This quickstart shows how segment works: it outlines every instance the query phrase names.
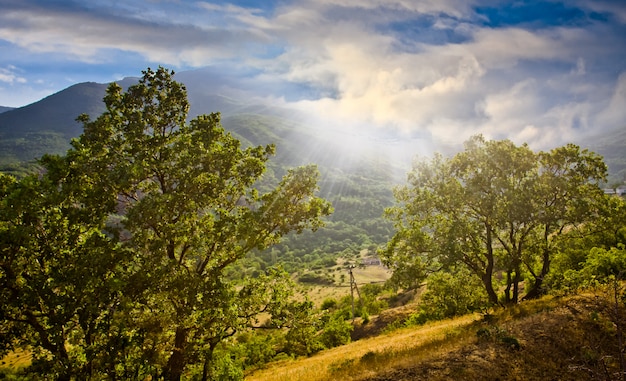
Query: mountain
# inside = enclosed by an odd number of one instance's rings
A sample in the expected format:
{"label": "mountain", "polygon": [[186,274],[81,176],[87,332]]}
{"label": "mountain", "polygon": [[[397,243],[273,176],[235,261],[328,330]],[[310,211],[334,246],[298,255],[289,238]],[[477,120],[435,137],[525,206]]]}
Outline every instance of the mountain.
{"label": "mountain", "polygon": [[[284,109],[253,98],[244,91],[232,87],[233,79],[224,78],[209,68],[176,73],[175,79],[185,84],[190,104],[190,119],[202,113],[221,112],[224,127],[248,145],[275,143],[278,151],[276,160],[290,166],[311,163],[316,163],[339,176],[358,168],[378,168],[383,173],[390,174],[393,182],[402,182],[413,157],[418,154],[415,141],[391,136],[381,140],[380,131],[374,132],[371,137],[362,137],[368,133],[363,131],[353,132],[334,130],[317,125],[308,125],[303,121],[307,119],[293,111]],[[6,170],[40,157],[46,153],[64,153],[69,147],[69,140],[80,135],[82,126],[74,119],[84,112],[94,118],[101,114],[104,109],[102,100],[108,84],[88,82],[74,85],[32,104],[18,108],[0,107],[0,170]],[[622,128],[602,135],[589,138],[580,145],[603,155],[609,167],[611,177],[609,182],[620,183],[626,181],[626,129]],[[129,77],[117,82],[124,88],[136,83],[139,78]]]}
{"label": "mountain", "polygon": [[16,108],[0,113],[0,169],[18,174],[24,170],[21,163],[31,161],[47,153],[64,153],[69,147],[70,139],[79,135],[82,131],[82,125],[74,120],[82,113],[87,113],[91,115],[99,115],[104,109],[102,99],[107,85],[92,82],[77,84],[25,107]]}
{"label": "mountain", "polygon": [[[207,74],[182,72],[175,75],[175,79],[186,84],[190,106],[189,118],[202,114],[219,111],[222,115],[222,123],[225,129],[231,132],[247,145],[272,144],[277,146],[277,161],[290,166],[314,163],[331,168],[349,169],[355,166],[369,166],[372,159],[379,167],[382,161],[379,149],[384,145],[376,143],[374,151],[363,150],[364,143],[345,144],[356,137],[321,131],[315,127],[301,122],[302,118],[292,111],[249,100],[242,94],[221,85],[219,81]],[[89,82],[74,85],[32,104],[0,113],[0,169],[37,159],[46,153],[63,154],[69,147],[69,141],[82,133],[82,125],[75,120],[80,115],[86,112],[93,120],[104,111],[103,99],[108,85]],[[385,164],[392,167],[382,170],[391,173],[406,173],[405,166],[390,162]],[[137,78],[130,77],[117,82],[124,88],[136,83]]]}
{"label": "mountain", "polygon": [[23,137],[30,133],[39,133],[43,131],[59,133],[68,138],[78,136],[82,131],[81,124],[74,120],[81,114],[86,113],[92,115],[99,115],[105,109],[102,100],[107,85],[91,82],[77,84],[32,104],[22,107],[10,110],[0,114],[0,138],[4,140]]}
{"label": "mountain", "polygon": [[1,113],[12,110],[13,109],[15,108],[12,107],[0,106],[0,113]]}
{"label": "mountain", "polygon": [[[277,153],[268,164],[267,178],[281,178],[288,168],[309,164],[317,164],[320,171],[320,195],[333,203],[336,212],[329,218],[327,226],[312,234],[290,235],[270,253],[260,253],[255,260],[262,267],[273,263],[279,256],[285,269],[293,271],[302,267],[349,250],[357,252],[370,245],[384,243],[390,236],[391,224],[381,218],[384,208],[393,204],[392,186],[399,181],[392,176],[399,173],[403,179],[407,170],[377,151],[383,145],[359,142],[356,136],[328,132],[302,122],[296,113],[257,101],[253,101],[229,89],[204,86],[194,77],[187,77],[181,73],[174,78],[186,84],[190,106],[190,117],[215,111],[221,112],[223,127],[240,140],[244,146],[275,144]],[[0,113],[0,170],[20,176],[33,169],[33,164],[23,165],[47,153],[64,154],[69,147],[69,141],[81,133],[81,124],[74,119],[84,112],[94,119],[104,111],[103,97],[108,85],[82,82],[27,106]],[[136,82],[138,78],[127,78],[118,82],[123,89]],[[238,270],[241,275],[255,266],[247,265]]]}

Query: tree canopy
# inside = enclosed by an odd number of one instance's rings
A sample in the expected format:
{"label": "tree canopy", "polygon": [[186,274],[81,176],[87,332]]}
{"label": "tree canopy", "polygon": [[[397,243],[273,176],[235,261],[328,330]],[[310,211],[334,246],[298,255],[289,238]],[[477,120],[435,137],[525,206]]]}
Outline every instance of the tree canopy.
{"label": "tree canopy", "polygon": [[524,279],[531,285],[526,297],[536,297],[544,292],[543,281],[549,271],[555,251],[555,243],[566,231],[596,220],[603,195],[598,183],[606,177],[606,166],[598,155],[571,144],[546,152],[535,153],[526,145],[517,146],[510,141],[487,141],[481,136],[475,136],[466,142],[464,150],[450,159],[437,155],[432,160],[417,162],[408,178],[408,185],[397,189],[395,193],[397,205],[385,212],[395,225],[396,232],[383,252],[384,261],[394,270],[394,276],[408,272],[411,283],[404,283],[404,287],[418,284],[430,273],[459,265],[464,266],[481,281],[491,303],[500,303],[496,275],[505,279],[503,300],[516,303],[520,297],[520,284]]}
{"label": "tree canopy", "polygon": [[104,100],[107,110],[93,121],[86,114],[79,117],[85,129],[64,157],[45,156],[41,161],[44,171],[17,181],[8,176],[1,176],[0,232],[2,255],[0,263],[3,302],[0,311],[3,349],[30,346],[39,364],[59,379],[82,378],[163,378],[176,381],[195,363],[203,380],[211,377],[214,350],[221,341],[254,324],[260,312],[280,314],[286,307],[292,289],[285,273],[272,268],[257,279],[249,279],[243,284],[233,284],[223,274],[253,249],[263,249],[279,242],[286,233],[317,229],[332,211],[330,203],[316,196],[318,175],[315,166],[294,167],[268,192],[261,192],[255,185],[262,178],[266,163],[274,152],[273,145],[242,148],[240,142],[222,129],[219,113],[199,116],[187,123],[188,104],[185,87],[173,80],[173,72],[161,68],[144,71],[140,82],[124,91],[115,82],[109,86]]}

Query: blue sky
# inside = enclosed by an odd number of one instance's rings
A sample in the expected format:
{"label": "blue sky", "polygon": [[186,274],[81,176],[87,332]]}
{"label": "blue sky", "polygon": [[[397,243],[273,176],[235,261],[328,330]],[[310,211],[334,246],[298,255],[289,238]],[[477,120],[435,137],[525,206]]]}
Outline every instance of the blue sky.
{"label": "blue sky", "polygon": [[311,121],[337,128],[370,128],[393,131],[443,142],[459,142],[478,132],[490,138],[507,138],[539,148],[550,147],[609,129],[626,127],[626,4],[623,0],[513,1],[483,0],[282,0],[278,1],[104,0],[0,0],[0,105],[16,107],[26,105],[83,80],[107,83],[128,76],[139,76],[144,68],[161,65],[180,71],[207,67],[251,96],[311,115]]}

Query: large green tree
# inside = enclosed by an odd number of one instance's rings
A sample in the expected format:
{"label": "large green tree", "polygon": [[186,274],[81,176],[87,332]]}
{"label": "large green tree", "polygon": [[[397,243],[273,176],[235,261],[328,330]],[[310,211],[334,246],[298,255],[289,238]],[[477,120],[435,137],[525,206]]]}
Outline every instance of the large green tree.
{"label": "large green tree", "polygon": [[[63,381],[72,377],[88,379],[96,366],[106,368],[114,354],[109,351],[115,335],[109,331],[116,307],[122,302],[122,293],[128,272],[120,266],[128,255],[117,241],[115,231],[106,229],[106,214],[100,203],[91,203],[96,200],[86,196],[91,192],[87,184],[78,185],[77,179],[68,170],[65,160],[50,157],[44,159],[45,175],[30,175],[18,182],[10,176],[0,174],[0,343],[4,351],[23,348],[32,352],[34,366],[44,373]],[[132,290],[127,290],[126,297],[133,298]]]}
{"label": "large green tree", "polygon": [[550,268],[551,259],[554,254],[553,241],[569,227],[574,227],[592,220],[597,216],[596,201],[603,199],[597,184],[606,174],[606,167],[598,156],[570,145],[545,153],[536,154],[525,145],[517,146],[509,141],[487,141],[481,136],[475,136],[466,142],[464,150],[450,159],[438,155],[430,161],[419,161],[409,175],[408,185],[395,190],[397,205],[387,210],[387,216],[395,223],[396,233],[383,252],[384,259],[396,272],[411,274],[414,280],[423,280],[429,273],[462,264],[482,281],[490,303],[499,303],[495,274],[505,274],[506,284],[504,299],[508,302],[517,302],[519,298],[519,285],[528,271],[535,279],[529,296],[538,296],[542,291],[542,282]]}
{"label": "large green tree", "polygon": [[[173,80],[173,73],[161,67],[156,72],[148,69],[138,83],[124,91],[115,83],[110,85],[104,99],[106,111],[94,120],[83,114],[84,133],[76,140],[65,158],[60,159],[68,176],[57,178],[51,189],[70,188],[88,202],[67,200],[67,205],[85,214],[101,211],[92,231],[125,255],[113,262],[100,257],[91,276],[105,270],[99,263],[116,265],[124,274],[120,278],[112,274],[111,279],[125,279],[119,292],[120,300],[106,299],[112,306],[108,335],[119,339],[108,346],[118,359],[109,361],[111,367],[99,366],[111,378],[143,377],[150,376],[179,381],[191,363],[202,364],[202,379],[211,378],[212,356],[218,343],[253,323],[259,313],[283,309],[290,291],[285,273],[273,270],[257,279],[235,285],[224,276],[226,270],[252,250],[267,248],[289,233],[318,228],[323,223],[320,218],[332,212],[331,204],[316,196],[318,174],[314,165],[292,169],[269,191],[261,193],[255,186],[263,175],[266,163],[275,150],[273,146],[242,148],[239,141],[223,130],[218,113],[200,116],[187,123],[188,103],[184,86]],[[115,253],[98,242],[84,250],[91,256],[98,256],[98,250],[110,255]],[[71,266],[53,250],[50,255],[60,261],[58,277],[66,276],[63,266]],[[20,257],[40,256],[38,248],[20,251]],[[18,302],[30,303],[17,292],[10,296]],[[76,248],[68,241],[64,249],[77,256]],[[91,221],[79,221],[78,226],[92,226]],[[26,225],[18,221],[15,225],[19,232]],[[63,228],[52,224],[42,230]],[[23,202],[30,206],[30,198],[24,198]],[[48,171],[41,177],[47,181]]]}

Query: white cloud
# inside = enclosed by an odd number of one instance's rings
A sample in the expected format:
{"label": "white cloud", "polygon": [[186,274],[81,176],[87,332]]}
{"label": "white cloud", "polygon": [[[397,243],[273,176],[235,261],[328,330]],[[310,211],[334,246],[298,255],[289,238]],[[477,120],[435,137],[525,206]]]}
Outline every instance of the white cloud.
{"label": "white cloud", "polygon": [[11,65],[10,65],[5,68],[0,68],[0,82],[11,84],[23,84],[27,82],[26,78],[23,77],[16,73],[17,68]]}
{"label": "white cloud", "polygon": [[599,113],[598,120],[602,125],[605,125],[610,128],[621,128],[626,127],[626,71],[621,73],[617,81],[612,95],[606,107]]}
{"label": "white cloud", "polygon": [[71,55],[73,59],[93,63],[108,59],[110,51],[123,51],[140,54],[150,61],[173,65],[186,65],[199,66],[206,65],[217,59],[231,58],[247,49],[249,54],[251,43],[265,43],[267,38],[252,31],[241,28],[226,29],[204,24],[190,25],[181,25],[177,23],[160,23],[144,21],[139,22],[133,17],[123,17],[84,12],[79,10],[72,11],[47,10],[27,8],[6,9],[0,16],[0,38],[33,52]]}
{"label": "white cloud", "polygon": [[[359,124],[398,128],[408,131],[426,131],[435,138],[444,141],[479,133],[498,138],[510,137],[519,142],[528,141],[540,148],[573,140],[593,128],[596,112],[606,100],[603,95],[606,82],[594,82],[599,79],[594,73],[598,65],[596,57],[604,57],[611,48],[606,44],[597,44],[603,28],[551,27],[534,30],[520,27],[488,28],[449,18],[437,25],[450,30],[462,30],[468,40],[464,42],[429,45],[417,42],[403,50],[396,49],[394,36],[374,29],[375,20],[330,19],[320,16],[326,11],[322,7],[297,13],[304,21],[298,30],[285,37],[294,48],[290,48],[273,63],[268,63],[276,75],[285,80],[304,83],[320,89],[323,99],[299,101],[296,106],[317,115],[324,115],[335,124]],[[358,6],[372,8],[383,7],[380,1],[365,1]],[[329,0],[323,2],[324,6],[336,5],[349,6],[349,1]],[[409,2],[386,2],[387,9],[407,4],[404,9],[411,10]]]}
{"label": "white cloud", "polygon": [[[479,132],[494,137],[510,137],[543,145],[552,140],[570,139],[593,128],[623,122],[623,92],[626,86],[623,74],[618,84],[614,72],[625,72],[624,55],[617,47],[624,45],[624,38],[604,22],[591,21],[583,26],[569,25],[536,28],[526,25],[495,27],[483,26],[484,17],[475,13],[473,8],[479,1],[447,0],[306,0],[279,3],[272,9],[249,8],[216,2],[159,2],[160,6],[176,6],[176,12],[150,4],[123,2],[124,9],[103,8],[100,2],[89,9],[9,7],[0,14],[0,38],[27,50],[100,64],[127,52],[164,65],[200,68],[218,62],[222,67],[243,68],[257,74],[237,81],[272,99],[289,99],[288,94],[272,93],[274,83],[305,87],[308,92],[304,99],[283,104],[311,113],[323,123],[339,128],[349,125],[399,130],[444,141],[465,138]],[[581,1],[579,5],[621,17],[619,10],[606,1],[591,3]],[[11,75],[0,71],[0,81],[11,81]]]}

